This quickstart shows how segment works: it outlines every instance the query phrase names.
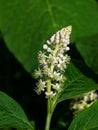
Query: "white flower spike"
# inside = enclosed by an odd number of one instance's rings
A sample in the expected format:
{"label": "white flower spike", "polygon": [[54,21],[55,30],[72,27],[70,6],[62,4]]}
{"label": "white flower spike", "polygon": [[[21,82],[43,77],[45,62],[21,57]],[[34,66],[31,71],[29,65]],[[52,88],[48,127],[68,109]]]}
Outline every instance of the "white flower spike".
{"label": "white flower spike", "polygon": [[62,29],[58,31],[54,34],[53,35],[50,39],[51,40],[47,40],[45,44],[43,46],[43,51],[40,51],[38,54],[38,61],[39,63],[38,70],[35,71],[35,77],[38,78],[39,78],[39,82],[38,82],[36,91],[40,94],[43,90],[45,94],[46,99],[47,98],[52,98],[62,90],[60,86],[61,86],[66,79],[66,78],[63,73],[65,71],[70,60],[70,56],[69,56],[65,53],[70,49],[68,45],[69,45],[71,31],[72,29],[72,27],[70,26],[67,27]]}

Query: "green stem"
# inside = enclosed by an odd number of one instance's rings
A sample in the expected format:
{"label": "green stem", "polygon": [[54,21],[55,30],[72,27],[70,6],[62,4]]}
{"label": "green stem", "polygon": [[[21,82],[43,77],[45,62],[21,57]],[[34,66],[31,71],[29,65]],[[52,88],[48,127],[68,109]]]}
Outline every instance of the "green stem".
{"label": "green stem", "polygon": [[51,100],[49,98],[47,101],[47,114],[46,123],[45,130],[49,130],[50,128],[50,124],[52,115],[51,104]]}
{"label": "green stem", "polygon": [[47,102],[47,115],[46,119],[45,130],[50,130],[50,126],[52,115],[57,104],[56,105],[58,96],[53,99],[54,100],[48,99]]}
{"label": "green stem", "polygon": [[[49,130],[50,126],[51,116],[52,116],[51,109],[51,99],[48,99],[47,102],[47,112],[46,123],[45,130]],[[51,80],[49,79],[47,79],[47,92],[50,92],[51,90]]]}

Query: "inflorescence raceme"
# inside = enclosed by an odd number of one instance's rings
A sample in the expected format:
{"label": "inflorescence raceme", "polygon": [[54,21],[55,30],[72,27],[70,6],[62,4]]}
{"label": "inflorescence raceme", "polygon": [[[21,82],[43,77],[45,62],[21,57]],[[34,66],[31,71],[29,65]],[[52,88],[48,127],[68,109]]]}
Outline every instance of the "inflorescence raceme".
{"label": "inflorescence raceme", "polygon": [[61,92],[61,87],[60,87],[66,79],[66,78],[63,73],[67,67],[67,63],[68,64],[70,60],[70,56],[67,56],[69,55],[65,53],[70,49],[68,45],[69,45],[70,36],[72,27],[70,26],[67,27],[62,29],[57,32],[49,39],[51,40],[47,40],[46,44],[43,45],[43,51],[39,51],[38,56],[38,64],[39,62],[38,70],[35,70],[35,77],[39,79],[38,83],[37,84],[36,92],[39,94],[42,92],[46,92],[45,93],[46,98],[51,98],[55,96],[56,94]]}
{"label": "inflorescence raceme", "polygon": [[80,112],[89,107],[97,100],[98,100],[98,95],[96,91],[92,91],[78,96],[77,96],[74,98],[73,99],[70,104],[70,110],[72,110],[74,117],[78,115]]}

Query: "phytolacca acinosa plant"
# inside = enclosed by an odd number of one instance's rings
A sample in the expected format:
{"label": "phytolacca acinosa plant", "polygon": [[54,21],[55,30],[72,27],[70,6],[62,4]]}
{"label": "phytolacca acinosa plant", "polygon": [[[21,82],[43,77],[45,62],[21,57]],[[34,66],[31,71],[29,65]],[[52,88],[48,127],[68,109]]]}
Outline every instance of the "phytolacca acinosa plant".
{"label": "phytolacca acinosa plant", "polygon": [[65,71],[70,60],[70,56],[67,56],[69,55],[65,53],[70,49],[68,45],[69,45],[70,41],[70,36],[72,27],[70,26],[67,27],[62,29],[57,32],[49,39],[51,40],[47,40],[46,44],[43,45],[43,51],[39,51],[38,56],[38,64],[39,62],[38,70],[35,70],[35,77],[38,78],[39,78],[39,80],[37,84],[37,88],[36,91],[39,95],[42,92],[44,92],[47,99],[55,97],[54,96],[62,91],[61,87],[60,87],[66,79],[66,78],[63,73]]}

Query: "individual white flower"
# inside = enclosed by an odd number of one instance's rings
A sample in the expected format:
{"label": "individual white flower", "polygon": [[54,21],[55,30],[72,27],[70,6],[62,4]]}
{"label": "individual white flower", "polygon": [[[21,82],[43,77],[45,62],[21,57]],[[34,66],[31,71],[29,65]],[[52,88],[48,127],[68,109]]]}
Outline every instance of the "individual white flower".
{"label": "individual white flower", "polygon": [[51,85],[54,87],[52,88],[58,91],[60,88],[60,84],[58,83]]}
{"label": "individual white flower", "polygon": [[44,57],[43,59],[39,59],[39,64],[41,65],[45,65],[46,63],[46,59]]}
{"label": "individual white flower", "polygon": [[41,51],[39,51],[38,55],[38,59],[43,59],[44,58],[45,60],[46,56],[45,53],[44,53]]}
{"label": "individual white flower", "polygon": [[48,57],[49,63],[54,64],[56,63],[56,57],[51,54],[49,54],[49,59]]}
{"label": "individual white flower", "polygon": [[59,81],[60,75],[61,74],[57,72],[55,71],[54,70],[53,76],[53,80]]}
{"label": "individual white flower", "polygon": [[63,57],[63,60],[68,64],[70,61],[70,55],[69,57],[66,53],[65,57]]}
{"label": "individual white flower", "polygon": [[64,61],[59,65],[61,66],[61,70],[65,70],[67,67],[66,63]]}
{"label": "individual white flower", "polygon": [[43,72],[45,75],[49,75],[50,73],[50,68],[49,68],[45,66],[43,70]]}
{"label": "individual white flower", "polygon": [[59,81],[62,83],[64,83],[67,79],[62,73],[59,78]]}
{"label": "individual white flower", "polygon": [[67,51],[71,50],[70,49],[67,45],[66,50]]}
{"label": "individual white flower", "polygon": [[79,111],[82,111],[84,109],[84,105],[87,106],[85,105],[87,104],[81,105],[83,104],[77,104],[77,109],[78,107]]}
{"label": "individual white flower", "polygon": [[68,67],[67,66],[63,56],[62,55],[62,59],[60,58],[59,58],[57,67],[61,70],[63,71],[64,70]]}
{"label": "individual white flower", "polygon": [[48,75],[49,77],[49,78],[53,79],[53,75],[54,76],[52,72],[50,71]]}
{"label": "individual white flower", "polygon": [[84,95],[84,100],[85,102],[89,101],[89,96],[88,95]]}
{"label": "individual white flower", "polygon": [[51,45],[50,44],[52,43],[48,40],[47,39],[47,44]]}
{"label": "individual white flower", "polygon": [[51,48],[48,47],[47,50],[47,52],[51,52],[52,51]]}
{"label": "individual white flower", "polygon": [[60,39],[60,31],[58,31],[55,35],[56,40],[57,39]]}
{"label": "individual white flower", "polygon": [[63,28],[60,32],[62,38],[66,37],[65,36],[65,29]]}
{"label": "individual white flower", "polygon": [[43,47],[43,49],[47,49],[48,48],[47,44],[44,44]]}
{"label": "individual white flower", "polygon": [[55,41],[57,45],[60,41],[60,36],[59,31],[58,31],[55,36]]}
{"label": "individual white flower", "polygon": [[61,61],[60,57],[61,58],[63,59],[65,57],[63,53],[60,52],[58,55],[60,58],[59,58]]}
{"label": "individual white flower", "polygon": [[46,98],[52,98],[57,94],[52,91],[48,92],[45,92]]}
{"label": "individual white flower", "polygon": [[50,39],[51,42],[54,42],[55,38],[55,33]]}
{"label": "individual white flower", "polygon": [[90,95],[90,100],[92,101],[96,99],[97,99],[98,96],[97,95],[95,92],[91,92]]}
{"label": "individual white flower", "polygon": [[35,71],[34,75],[35,73],[35,78],[41,77],[42,75],[42,73],[39,67],[37,71],[36,69]]}
{"label": "individual white flower", "polygon": [[37,84],[37,88],[36,91],[39,95],[41,92],[42,91],[44,91],[46,87],[46,82],[41,80],[41,78]]}

